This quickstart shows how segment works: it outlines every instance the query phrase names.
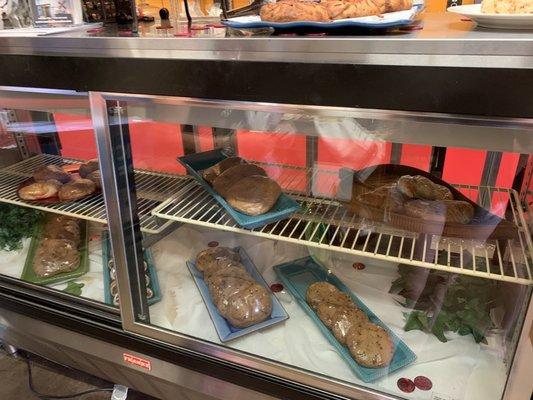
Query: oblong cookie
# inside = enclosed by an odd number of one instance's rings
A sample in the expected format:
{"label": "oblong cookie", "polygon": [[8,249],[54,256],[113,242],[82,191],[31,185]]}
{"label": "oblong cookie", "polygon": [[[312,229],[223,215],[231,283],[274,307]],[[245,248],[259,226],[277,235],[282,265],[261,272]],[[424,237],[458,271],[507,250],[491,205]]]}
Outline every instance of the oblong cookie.
{"label": "oblong cookie", "polygon": [[267,177],[258,175],[251,175],[243,178],[234,183],[229,189],[225,197],[229,204],[235,209],[247,215],[255,216],[263,214],[269,211],[276,203],[282,192],[280,186],[273,180]]}
{"label": "oblong cookie", "polygon": [[267,176],[266,172],[261,168],[256,165],[252,164],[238,164],[224,171],[213,180],[212,184],[214,189],[222,196],[226,198],[228,195],[231,187],[236,183],[242,179],[249,176],[256,175],[263,176]]}

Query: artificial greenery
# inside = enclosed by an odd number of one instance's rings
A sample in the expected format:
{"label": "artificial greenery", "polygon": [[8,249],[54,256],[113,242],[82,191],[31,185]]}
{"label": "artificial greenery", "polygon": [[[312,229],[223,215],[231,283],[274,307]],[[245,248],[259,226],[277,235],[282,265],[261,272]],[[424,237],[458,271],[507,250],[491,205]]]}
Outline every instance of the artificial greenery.
{"label": "artificial greenery", "polygon": [[76,296],[80,296],[82,293],[82,289],[85,285],[82,283],[78,283],[72,281],[68,282],[67,287],[62,291]]}
{"label": "artificial greenery", "polygon": [[453,274],[434,270],[427,270],[402,264],[399,268],[400,277],[393,282],[389,292],[405,297],[405,301],[402,305],[413,310],[404,314],[406,322],[403,330],[421,330],[433,334],[442,342],[447,342],[445,332],[455,332],[461,335],[471,334],[477,343],[484,341],[487,331],[494,327],[490,317],[490,310],[498,305],[499,289],[498,283],[491,280],[462,275]]}
{"label": "artificial greenery", "polygon": [[23,239],[32,235],[34,227],[41,219],[43,215],[42,212],[32,209],[6,204],[0,204],[0,250],[4,250],[11,251],[21,249]]}

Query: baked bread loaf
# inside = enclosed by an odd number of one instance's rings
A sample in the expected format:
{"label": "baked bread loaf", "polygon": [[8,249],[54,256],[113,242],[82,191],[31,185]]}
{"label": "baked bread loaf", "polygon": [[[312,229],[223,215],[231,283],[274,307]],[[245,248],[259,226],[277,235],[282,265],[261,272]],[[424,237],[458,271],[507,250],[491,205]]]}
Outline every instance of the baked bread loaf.
{"label": "baked bread loaf", "polygon": [[343,345],[347,346],[355,361],[364,366],[375,368],[388,365],[392,359],[394,351],[393,343],[388,333],[381,327],[369,322],[368,317],[363,311],[359,309],[348,295],[327,282],[316,282],[308,286],[306,294],[306,300],[310,307],[316,311],[319,318],[332,332],[336,339]]}
{"label": "baked bread loaf", "polygon": [[444,223],[451,223],[468,224],[472,219],[474,215],[474,207],[469,203],[465,201],[453,200],[429,201],[425,200],[413,200],[405,203],[405,213],[410,216],[429,221]]}
{"label": "baked bread loaf", "polygon": [[435,183],[423,176],[419,175],[412,176],[408,175],[404,175],[399,178],[397,185],[399,191],[407,197],[428,200],[453,200],[453,196],[450,190],[446,187]]}
{"label": "baked bread loaf", "polygon": [[529,14],[533,13],[533,1],[529,0],[483,0],[481,9],[483,13],[496,14]]}
{"label": "baked bread loaf", "polygon": [[326,9],[331,20],[361,17],[380,14],[380,9],[373,0],[327,0],[320,3],[326,8]]}
{"label": "baked bread loaf", "polygon": [[397,183],[390,185],[385,185],[365,193],[363,193],[357,196],[357,200],[363,204],[385,210],[385,211],[398,212],[402,212],[406,197],[399,191]]}
{"label": "baked bread loaf", "polygon": [[261,20],[265,21],[278,22],[308,21],[319,22],[326,22],[330,20],[328,13],[325,7],[319,3],[314,2],[292,1],[283,0],[276,3],[268,3],[261,7],[260,14]]}
{"label": "baked bread loaf", "polygon": [[272,309],[272,301],[270,293],[262,285],[258,284],[237,260],[238,254],[227,248],[220,247],[206,249],[199,253],[196,259],[196,266],[203,272],[205,281],[214,304],[225,319],[234,327],[243,328],[263,321],[271,315]]}
{"label": "baked bread loaf", "polygon": [[262,21],[281,22],[305,21],[320,22],[324,22],[341,19],[362,17],[410,9],[412,6],[412,0],[323,0],[319,2],[290,0],[282,0],[275,3],[269,3],[264,5],[260,11]]}

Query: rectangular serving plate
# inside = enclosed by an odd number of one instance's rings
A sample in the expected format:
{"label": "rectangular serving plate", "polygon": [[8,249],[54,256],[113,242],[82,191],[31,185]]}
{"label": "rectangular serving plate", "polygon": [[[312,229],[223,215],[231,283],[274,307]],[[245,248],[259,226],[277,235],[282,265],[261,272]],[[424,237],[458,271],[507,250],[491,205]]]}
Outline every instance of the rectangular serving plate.
{"label": "rectangular serving plate", "polygon": [[[361,380],[368,383],[374,381],[410,364],[417,358],[414,352],[389,329],[378,317],[333,274],[329,273],[327,269],[316,263],[310,256],[275,266],[274,269],[286,289],[295,297],[299,304],[323,333],[331,344],[336,348],[340,355]],[[326,327],[307,303],[305,299],[308,286],[317,281],[326,281],[333,285],[343,292],[349,295],[354,302],[368,317],[371,322],[384,328],[389,334],[395,346],[394,354],[391,362],[387,367],[379,368],[368,368],[358,364],[352,357],[348,349],[337,341],[331,331]]]}
{"label": "rectangular serving plate", "polygon": [[[186,264],[199,290],[219,337],[222,342],[227,342],[251,333],[277,324],[289,318],[287,313],[277,298],[272,293],[272,312],[270,317],[264,321],[245,328],[237,328],[230,325],[226,319],[219,314],[218,310],[212,301],[207,285],[204,281],[202,272],[197,269],[194,261],[189,259]],[[241,263],[249,274],[252,276],[255,281],[264,287],[270,292],[270,289],[265,281],[249,257],[241,247],[237,247],[233,250],[238,252],[241,258]]]}
{"label": "rectangular serving plate", "polygon": [[178,160],[205,190],[212,195],[217,202],[222,206],[241,227],[248,229],[258,228],[283,219],[289,218],[291,215],[300,210],[299,204],[286,194],[282,193],[272,209],[266,213],[256,216],[250,216],[237,211],[227,203],[225,199],[216,192],[203,178],[201,171],[213,166],[227,157],[222,150],[218,149],[209,151],[187,155],[178,158]]}
{"label": "rectangular serving plate", "polygon": [[[110,246],[108,232],[103,230],[101,238],[102,238],[102,251],[103,269],[104,291],[105,304],[113,305],[113,297],[110,291],[110,286],[111,282],[110,271],[108,264],[111,258],[110,253]],[[157,274],[151,251],[148,249],[144,251],[144,259],[148,266],[147,270],[150,278],[150,282],[149,286],[153,292],[153,297],[147,300],[148,305],[151,305],[161,301],[161,292]]]}
{"label": "rectangular serving plate", "polygon": [[424,1],[416,1],[411,9],[378,15],[354,18],[344,19],[327,22],[299,21],[289,22],[278,22],[262,21],[259,15],[244,16],[231,18],[221,21],[224,25],[237,29],[266,28],[270,28],[287,30],[292,29],[318,29],[322,30],[351,28],[354,29],[388,29],[411,25],[415,20],[416,15],[424,8]]}
{"label": "rectangular serving plate", "polygon": [[33,262],[43,227],[44,222],[37,225],[34,230],[25,264],[21,276],[21,280],[41,285],[50,285],[73,280],[87,273],[89,269],[88,244],[89,235],[88,234],[88,227],[89,225],[87,221],[81,221],[81,240],[82,246],[80,249],[80,266],[75,270],[59,274],[49,277],[40,277],[33,271]]}

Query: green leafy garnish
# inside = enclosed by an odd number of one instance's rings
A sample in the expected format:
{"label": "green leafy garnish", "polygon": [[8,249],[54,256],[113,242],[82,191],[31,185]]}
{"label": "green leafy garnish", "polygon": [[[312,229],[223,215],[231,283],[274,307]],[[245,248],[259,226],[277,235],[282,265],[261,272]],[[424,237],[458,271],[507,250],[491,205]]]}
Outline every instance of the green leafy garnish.
{"label": "green leafy garnish", "polygon": [[76,283],[72,281],[67,283],[67,287],[62,291],[76,296],[80,296],[82,292],[82,289],[85,285],[82,283]]}
{"label": "green leafy garnish", "polygon": [[22,249],[22,241],[23,239],[32,235],[35,225],[40,222],[43,216],[42,212],[33,209],[16,206],[8,204],[0,204],[0,250],[5,250],[10,251]]}
{"label": "green leafy garnish", "polygon": [[500,299],[500,287],[497,282],[485,279],[432,270],[427,270],[404,265],[400,265],[399,269],[400,277],[393,282],[389,292],[403,296],[405,301],[402,305],[413,310],[403,314],[406,320],[404,328],[405,331],[418,330],[434,334],[441,342],[447,342],[445,332],[455,332],[462,336],[471,334],[477,343],[485,341],[485,335],[494,325],[490,317],[490,310],[496,306]]}

